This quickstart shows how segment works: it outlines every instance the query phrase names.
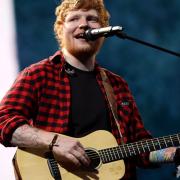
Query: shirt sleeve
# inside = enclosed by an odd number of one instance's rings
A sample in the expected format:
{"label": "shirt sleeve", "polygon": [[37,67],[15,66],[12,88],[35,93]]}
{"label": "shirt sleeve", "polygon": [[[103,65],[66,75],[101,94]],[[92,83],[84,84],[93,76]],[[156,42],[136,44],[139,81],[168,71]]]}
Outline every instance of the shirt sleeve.
{"label": "shirt sleeve", "polygon": [[36,99],[35,92],[33,82],[31,75],[31,74],[28,69],[24,69],[18,76],[17,78],[10,89],[2,100],[0,104],[0,142],[6,146],[11,146],[10,140],[11,142],[12,135],[15,130],[15,129],[24,124],[30,124],[33,114],[35,114],[35,97]]}

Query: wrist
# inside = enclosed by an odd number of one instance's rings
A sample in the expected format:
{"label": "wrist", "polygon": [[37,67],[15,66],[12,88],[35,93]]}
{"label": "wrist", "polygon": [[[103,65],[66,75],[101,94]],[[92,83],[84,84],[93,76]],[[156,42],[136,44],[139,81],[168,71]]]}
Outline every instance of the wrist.
{"label": "wrist", "polygon": [[55,145],[56,147],[60,146],[57,144],[58,134],[55,134],[51,142],[48,147],[50,149],[48,150],[52,152]]}
{"label": "wrist", "polygon": [[52,139],[48,145],[48,149],[47,147],[48,151],[47,150],[44,154],[46,158],[49,158],[54,159],[54,155],[53,151],[54,147],[58,147],[59,145],[58,146],[57,142],[59,135],[58,134],[54,134],[54,135]]}
{"label": "wrist", "polygon": [[156,151],[151,152],[149,158],[150,162],[155,163],[170,163],[174,161],[174,157],[176,149],[175,147],[172,147],[168,148]]}

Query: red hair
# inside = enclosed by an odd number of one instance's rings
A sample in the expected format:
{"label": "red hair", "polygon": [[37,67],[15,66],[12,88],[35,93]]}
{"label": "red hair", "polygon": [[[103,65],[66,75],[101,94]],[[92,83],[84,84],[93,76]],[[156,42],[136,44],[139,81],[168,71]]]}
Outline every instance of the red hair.
{"label": "red hair", "polygon": [[110,17],[108,12],[105,7],[103,0],[63,0],[61,4],[58,6],[57,7],[55,12],[56,18],[56,20],[54,24],[54,30],[56,37],[56,38],[61,45],[61,39],[58,32],[61,32],[61,26],[65,20],[65,18],[68,12],[74,10],[82,9],[86,10],[95,9],[97,12],[99,16],[101,26],[104,27],[109,25],[109,17]]}

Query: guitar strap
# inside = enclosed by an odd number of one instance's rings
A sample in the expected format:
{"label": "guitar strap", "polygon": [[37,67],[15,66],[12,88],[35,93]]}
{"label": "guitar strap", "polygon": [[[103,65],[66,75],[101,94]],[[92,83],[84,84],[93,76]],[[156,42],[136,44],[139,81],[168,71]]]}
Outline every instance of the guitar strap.
{"label": "guitar strap", "polygon": [[117,105],[115,95],[112,87],[108,77],[107,76],[107,75],[103,68],[101,68],[100,71],[101,76],[102,80],[102,83],[104,87],[108,101],[113,117],[115,121],[115,123],[117,127],[119,134],[119,135],[121,139],[121,143],[124,144],[123,137],[120,129],[120,125],[118,121],[117,109]]}

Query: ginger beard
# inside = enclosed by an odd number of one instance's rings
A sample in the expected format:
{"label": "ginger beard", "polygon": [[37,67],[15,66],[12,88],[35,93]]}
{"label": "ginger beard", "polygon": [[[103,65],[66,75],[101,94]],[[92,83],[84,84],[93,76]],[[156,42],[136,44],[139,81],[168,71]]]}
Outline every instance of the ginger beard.
{"label": "ginger beard", "polygon": [[100,38],[94,41],[88,41],[83,38],[77,38],[74,36],[69,36],[65,33],[64,32],[61,39],[62,47],[63,48],[64,48],[72,55],[78,59],[81,60],[85,61],[88,58],[86,57],[91,57],[96,55],[100,49],[104,41],[104,38]]}

